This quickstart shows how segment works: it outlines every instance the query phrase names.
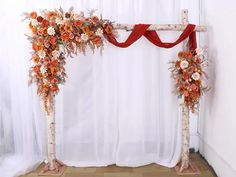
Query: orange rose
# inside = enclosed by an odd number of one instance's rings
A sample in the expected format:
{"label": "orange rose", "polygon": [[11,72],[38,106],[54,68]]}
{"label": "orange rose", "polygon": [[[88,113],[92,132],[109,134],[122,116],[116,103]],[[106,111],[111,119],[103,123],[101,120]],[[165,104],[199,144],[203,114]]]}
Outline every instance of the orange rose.
{"label": "orange rose", "polygon": [[64,30],[68,32],[72,31],[72,26],[68,25],[66,25],[65,27],[64,25]]}
{"label": "orange rose", "polygon": [[49,36],[49,38],[48,38],[50,43],[53,45],[56,45],[57,41],[55,37],[53,36]]}
{"label": "orange rose", "polygon": [[37,15],[38,14],[34,11],[30,13],[29,16],[31,19],[36,19]]}
{"label": "orange rose", "polygon": [[90,31],[90,30],[88,26],[86,26],[81,30],[85,33],[89,33]]}
{"label": "orange rose", "polygon": [[186,51],[188,52],[185,52],[185,56],[187,59],[191,59],[192,57],[192,53],[190,51]]}
{"label": "orange rose", "polygon": [[52,74],[53,75],[54,75],[58,72],[58,68],[56,67],[51,67],[50,70]]}
{"label": "orange rose", "polygon": [[34,63],[38,63],[39,62],[39,58],[37,54],[33,54],[33,59]]}
{"label": "orange rose", "polygon": [[47,28],[49,25],[49,21],[44,19],[42,22],[42,28]]}
{"label": "orange rose", "polygon": [[58,60],[55,60],[55,59],[51,61],[51,65],[53,66],[57,66],[58,64]]}
{"label": "orange rose", "polygon": [[39,49],[38,45],[35,43],[32,44],[32,49],[36,51],[40,50]]}
{"label": "orange rose", "polygon": [[105,31],[108,35],[111,34],[112,34],[112,29],[113,31],[112,26],[108,25],[107,27],[106,25]]}
{"label": "orange rose", "polygon": [[50,18],[56,16],[56,13],[52,11],[50,11],[47,13],[47,17]]}
{"label": "orange rose", "polygon": [[62,33],[61,37],[60,37],[63,41],[67,41],[69,38],[69,33],[67,32],[63,32],[65,33]]}
{"label": "orange rose", "polygon": [[39,73],[40,69],[39,65],[37,65],[33,67],[33,69],[35,73]]}
{"label": "orange rose", "polygon": [[75,20],[74,24],[77,28],[78,27],[82,26],[83,22],[80,20]]}
{"label": "orange rose", "polygon": [[97,37],[93,39],[93,43],[98,46],[101,44],[101,38],[99,37]]}
{"label": "orange rose", "polygon": [[95,37],[95,33],[92,31],[90,31],[88,35],[89,35],[89,39],[90,37],[91,39]]}

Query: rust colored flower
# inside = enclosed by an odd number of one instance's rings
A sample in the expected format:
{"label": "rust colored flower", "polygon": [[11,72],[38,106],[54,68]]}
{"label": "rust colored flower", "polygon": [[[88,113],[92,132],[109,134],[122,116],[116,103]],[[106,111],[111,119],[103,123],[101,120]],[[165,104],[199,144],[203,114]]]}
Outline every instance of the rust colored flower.
{"label": "rust colored flower", "polygon": [[75,20],[74,25],[77,27],[81,27],[83,23],[81,20]]}
{"label": "rust colored flower", "polygon": [[177,62],[176,60],[175,67],[179,68],[180,66],[180,61],[178,60]]}
{"label": "rust colored flower", "polygon": [[55,37],[53,36],[49,36],[49,38],[48,38],[50,43],[53,45],[56,45],[57,43],[57,41]]}
{"label": "rust colored flower", "polygon": [[64,32],[64,34],[63,32],[60,38],[61,38],[61,40],[65,41],[69,40],[69,33],[68,32]]}
{"label": "rust colored flower", "polygon": [[65,16],[66,18],[70,18],[71,16],[71,14],[67,12],[66,11]]}
{"label": "rust colored flower", "polygon": [[178,58],[182,59],[183,58],[183,54],[184,54],[181,50],[178,54]]}
{"label": "rust colored flower", "polygon": [[102,41],[100,37],[96,37],[93,39],[93,43],[98,46],[102,44],[101,43]]}
{"label": "rust colored flower", "polygon": [[190,78],[188,72],[183,72],[183,78],[184,80],[188,80]]}
{"label": "rust colored flower", "polygon": [[99,20],[100,19],[96,16],[92,16],[91,18],[94,23],[97,23]]}
{"label": "rust colored flower", "polygon": [[49,25],[49,21],[45,19],[42,21],[42,28],[47,28]]}
{"label": "rust colored flower", "polygon": [[37,20],[40,24],[43,20],[43,17],[42,16],[38,16],[37,19]]}
{"label": "rust colored flower", "polygon": [[57,92],[59,90],[57,85],[53,85],[52,84],[51,89],[53,92]]}
{"label": "rust colored flower", "polygon": [[112,34],[112,29],[113,31],[112,26],[108,25],[107,25],[105,29],[105,31],[108,35]]}
{"label": "rust colored flower", "polygon": [[30,13],[29,16],[31,19],[36,19],[37,17],[37,13],[34,11]]}

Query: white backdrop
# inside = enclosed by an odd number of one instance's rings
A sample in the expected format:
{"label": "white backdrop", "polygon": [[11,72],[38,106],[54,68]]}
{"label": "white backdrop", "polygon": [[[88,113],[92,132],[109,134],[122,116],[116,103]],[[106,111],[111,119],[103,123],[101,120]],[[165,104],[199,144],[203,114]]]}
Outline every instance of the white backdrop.
{"label": "white backdrop", "polygon": [[[88,51],[87,56],[79,55],[72,59],[68,58],[66,68],[68,75],[66,86],[60,87],[61,91],[56,100],[57,146],[57,155],[59,159],[68,165],[79,166],[102,166],[112,164],[123,166],[138,166],[154,162],[165,166],[172,167],[177,163],[180,153],[180,122],[178,114],[178,106],[176,96],[172,95],[173,86],[171,82],[168,62],[174,58],[181,46],[170,49],[160,49],[152,45],[146,39],[142,39],[127,49],[116,48],[107,42],[102,57],[98,52],[94,56]],[[44,114],[35,93],[36,87],[27,87],[30,52],[30,44],[23,34],[27,32],[27,23],[22,23],[20,14],[26,11],[57,8],[61,5],[65,10],[72,6],[77,10],[98,9],[98,14],[102,13],[104,17],[122,23],[179,23],[180,10],[184,7],[189,9],[196,20],[198,9],[192,5],[197,3],[187,3],[182,0],[111,0],[80,0],[58,1],[30,1],[24,0],[18,1],[8,0],[1,4],[0,11],[1,26],[0,30],[1,38],[0,93],[0,141],[0,170],[4,177],[10,177],[14,175],[23,173],[33,167],[46,158],[46,135]],[[179,34],[172,32],[159,32],[163,41],[174,41]],[[120,40],[126,39],[128,32],[121,31]]]}

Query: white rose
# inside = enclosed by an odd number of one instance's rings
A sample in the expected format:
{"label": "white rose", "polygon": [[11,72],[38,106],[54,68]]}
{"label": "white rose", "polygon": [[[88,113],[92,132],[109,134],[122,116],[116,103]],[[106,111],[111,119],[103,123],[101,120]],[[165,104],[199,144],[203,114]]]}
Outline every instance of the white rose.
{"label": "white rose", "polygon": [[87,41],[88,39],[88,35],[84,34],[83,35],[82,33],[81,38],[83,41]]}
{"label": "white rose", "polygon": [[42,65],[40,68],[41,73],[44,74],[47,72],[47,69]]}
{"label": "white rose", "polygon": [[203,55],[204,51],[202,48],[198,48],[194,51],[196,51],[197,55]]}
{"label": "white rose", "polygon": [[47,33],[50,35],[55,35],[55,31],[53,27],[50,27],[47,29]]}
{"label": "white rose", "polygon": [[54,58],[58,58],[60,56],[60,52],[56,50],[55,49],[52,53],[52,54]]}
{"label": "white rose", "polygon": [[34,26],[34,27],[38,25],[38,21],[36,19],[32,19],[31,22],[32,26]]}
{"label": "white rose", "polygon": [[180,65],[181,69],[184,69],[188,67],[189,63],[185,60],[181,61]]}
{"label": "white rose", "polygon": [[103,30],[100,28],[98,28],[95,34],[96,34],[96,35],[101,37],[103,34]]}
{"label": "white rose", "polygon": [[55,24],[60,24],[58,25],[64,24],[63,20],[60,18],[56,18],[55,22],[57,23]]}
{"label": "white rose", "polygon": [[200,74],[198,72],[194,72],[196,73],[193,73],[191,77],[192,77],[193,81],[194,79],[195,81],[200,79]]}
{"label": "white rose", "polygon": [[41,50],[42,51],[38,51],[38,56],[41,58],[45,58],[46,54],[45,51]]}

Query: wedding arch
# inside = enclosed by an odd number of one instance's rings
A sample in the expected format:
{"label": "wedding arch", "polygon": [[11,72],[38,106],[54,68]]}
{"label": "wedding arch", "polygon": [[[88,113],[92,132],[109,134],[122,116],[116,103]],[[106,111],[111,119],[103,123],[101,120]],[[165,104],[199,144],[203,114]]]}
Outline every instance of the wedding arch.
{"label": "wedding arch", "polygon": [[[63,174],[64,165],[56,159],[55,132],[55,97],[59,91],[59,85],[65,83],[67,77],[65,72],[66,56],[72,56],[82,52],[84,55],[88,46],[94,53],[96,48],[102,52],[105,39],[117,47],[125,48],[131,45],[143,36],[149,41],[158,47],[167,48],[173,47],[187,39],[188,43],[178,55],[178,59],[170,63],[170,68],[176,88],[176,92],[181,101],[182,113],[182,148],[181,161],[176,167],[177,173],[182,173],[186,174],[193,173],[198,173],[198,169],[189,162],[189,111],[195,112],[201,96],[206,89],[202,81],[204,74],[203,68],[206,62],[205,51],[201,49],[197,48],[196,32],[204,32],[208,29],[204,26],[198,26],[188,23],[188,10],[183,10],[181,16],[182,20],[182,24],[166,24],[162,25],[140,24],[133,25],[127,24],[117,24],[110,21],[94,15],[94,11],[90,12],[88,17],[84,16],[83,12],[79,13],[75,13],[72,8],[65,12],[61,9],[50,11],[44,10],[40,15],[35,12],[27,13],[25,19],[29,20],[29,27],[32,33],[28,37],[32,45],[33,53],[32,55],[33,65],[30,69],[29,74],[30,79],[29,83],[36,83],[38,88],[37,93],[42,97],[47,120],[48,150],[48,162],[41,174],[46,175],[50,174],[57,175]],[[161,30],[183,31],[175,42],[162,42],[156,31],[163,31]],[[118,42],[116,39],[118,33],[117,29],[132,31],[125,42]]]}

